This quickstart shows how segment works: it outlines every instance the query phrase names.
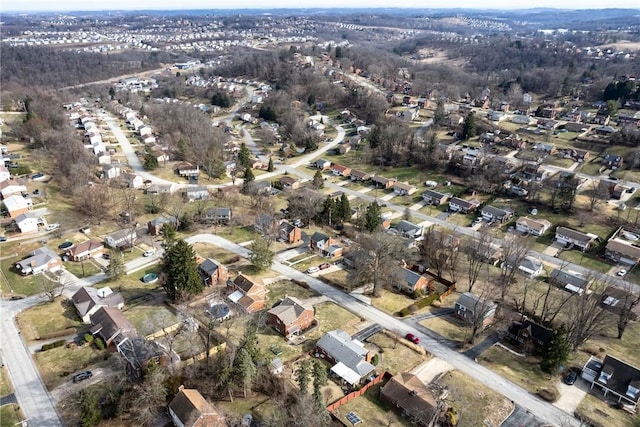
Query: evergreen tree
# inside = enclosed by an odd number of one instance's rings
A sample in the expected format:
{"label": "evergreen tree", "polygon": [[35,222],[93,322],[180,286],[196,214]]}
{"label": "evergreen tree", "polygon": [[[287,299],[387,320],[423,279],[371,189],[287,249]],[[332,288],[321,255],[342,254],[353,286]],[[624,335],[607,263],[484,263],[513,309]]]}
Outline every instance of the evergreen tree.
{"label": "evergreen tree", "polygon": [[231,100],[227,93],[223,92],[216,92],[213,96],[211,102],[212,106],[213,105],[219,106],[223,108],[227,108],[231,106]]}
{"label": "evergreen tree", "polygon": [[267,168],[267,172],[273,172],[274,170],[274,166],[273,162],[272,157],[269,157],[269,160]]}
{"label": "evergreen tree", "polygon": [[163,286],[170,300],[174,302],[181,300],[200,293],[205,287],[198,271],[198,266],[195,253],[192,247],[184,240],[178,240],[167,249],[165,251],[162,269],[165,276]]}
{"label": "evergreen tree", "polygon": [[321,391],[321,387],[326,385],[328,380],[327,371],[325,367],[321,361],[315,358],[312,363],[313,387],[313,394],[314,400],[319,407],[324,409],[323,396]]}
{"label": "evergreen tree", "polygon": [[435,111],[434,113],[433,122],[435,126],[439,126],[445,123],[445,119],[444,100],[440,99],[438,99]]}
{"label": "evergreen tree", "polygon": [[470,111],[466,117],[463,125],[462,134],[462,139],[467,140],[476,136],[476,129],[474,111]]}
{"label": "evergreen tree", "polygon": [[312,183],[313,187],[317,189],[320,189],[324,187],[324,179],[320,170],[319,168],[314,175]]}
{"label": "evergreen tree", "polygon": [[300,363],[298,368],[296,372],[296,378],[298,386],[300,390],[300,396],[306,396],[308,392],[309,381],[310,371],[309,360],[305,360]]}
{"label": "evergreen tree", "polygon": [[255,181],[255,177],[250,167],[246,167],[244,171],[243,178],[243,185],[242,192],[245,194],[250,194],[251,192],[252,186],[252,182]]}
{"label": "evergreen tree", "polygon": [[144,168],[151,171],[157,169],[159,165],[158,166],[158,161],[156,156],[152,154],[149,150],[145,155],[144,162]]}
{"label": "evergreen tree", "polygon": [[372,232],[376,231],[382,223],[381,214],[381,209],[377,202],[375,201],[367,206],[365,216],[365,220],[364,227],[367,231]]}
{"label": "evergreen tree", "polygon": [[335,200],[331,197],[327,197],[324,202],[322,211],[320,213],[321,218],[323,222],[329,225],[339,220],[338,215],[338,211],[337,206]]}
{"label": "evergreen tree", "polygon": [[111,281],[115,281],[117,280],[126,274],[125,266],[120,253],[115,254],[111,254],[110,261],[105,272],[106,277]]}
{"label": "evergreen tree", "polygon": [[251,355],[246,347],[244,347],[239,350],[236,361],[237,374],[243,385],[244,395],[245,399],[247,396],[247,389],[250,388],[251,384],[257,373],[257,369]]}
{"label": "evergreen tree", "polygon": [[349,200],[346,194],[347,193],[343,193],[337,205],[337,215],[340,220],[345,221],[349,220],[352,214]]}
{"label": "evergreen tree", "polygon": [[564,324],[561,327],[553,331],[553,335],[550,341],[545,348],[543,358],[541,362],[541,368],[544,372],[553,373],[568,360],[569,353],[570,349],[567,340],[567,330]]}
{"label": "evergreen tree", "polygon": [[162,238],[162,245],[164,250],[167,251],[172,247],[176,240],[176,235],[177,233],[176,228],[173,224],[169,223],[165,223],[160,230],[160,234]]}
{"label": "evergreen tree", "polygon": [[237,156],[238,162],[239,165],[246,169],[246,168],[250,168],[251,164],[251,153],[249,149],[245,143],[242,143],[239,151]]}
{"label": "evergreen tree", "polygon": [[271,249],[269,243],[266,239],[261,236],[255,238],[249,248],[251,252],[249,258],[251,263],[257,270],[262,271],[266,270],[271,266],[274,257],[274,253]]}
{"label": "evergreen tree", "polygon": [[271,107],[267,107],[264,105],[262,105],[259,112],[259,116],[265,120],[268,121],[276,121],[276,116],[275,112]]}

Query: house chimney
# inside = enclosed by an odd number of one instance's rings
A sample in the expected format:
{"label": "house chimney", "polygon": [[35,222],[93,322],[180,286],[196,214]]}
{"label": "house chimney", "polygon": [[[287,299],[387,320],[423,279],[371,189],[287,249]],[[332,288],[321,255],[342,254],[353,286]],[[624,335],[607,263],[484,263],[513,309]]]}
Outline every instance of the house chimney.
{"label": "house chimney", "polygon": [[180,385],[178,389],[179,392],[184,390],[184,385]]}

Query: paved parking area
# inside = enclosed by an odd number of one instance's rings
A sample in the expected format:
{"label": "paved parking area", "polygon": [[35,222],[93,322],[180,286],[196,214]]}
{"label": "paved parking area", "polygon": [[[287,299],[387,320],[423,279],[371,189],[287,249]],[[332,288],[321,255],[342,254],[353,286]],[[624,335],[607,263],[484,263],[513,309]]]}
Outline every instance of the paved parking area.
{"label": "paved parking area", "polygon": [[546,248],[543,252],[543,254],[550,256],[556,256],[561,249],[564,246],[557,242],[554,242]]}
{"label": "paved parking area", "polygon": [[560,380],[557,382],[556,386],[560,394],[560,398],[553,405],[572,415],[589,390],[589,386],[586,381],[579,377],[574,385],[570,386],[565,384]]}

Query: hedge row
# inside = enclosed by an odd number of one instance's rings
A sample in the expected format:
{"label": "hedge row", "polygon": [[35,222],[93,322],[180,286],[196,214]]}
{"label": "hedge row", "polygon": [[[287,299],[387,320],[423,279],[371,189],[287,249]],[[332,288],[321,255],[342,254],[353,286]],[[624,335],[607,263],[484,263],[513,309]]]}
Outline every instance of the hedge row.
{"label": "hedge row", "polygon": [[440,294],[437,292],[429,295],[417,301],[411,305],[402,309],[399,313],[400,317],[405,317],[410,315],[416,312],[420,309],[426,307],[430,305],[435,301],[440,298]]}
{"label": "hedge row", "polygon": [[60,347],[66,344],[66,340],[62,339],[64,340],[58,340],[48,344],[44,344],[41,349],[41,351],[46,351],[55,348]]}

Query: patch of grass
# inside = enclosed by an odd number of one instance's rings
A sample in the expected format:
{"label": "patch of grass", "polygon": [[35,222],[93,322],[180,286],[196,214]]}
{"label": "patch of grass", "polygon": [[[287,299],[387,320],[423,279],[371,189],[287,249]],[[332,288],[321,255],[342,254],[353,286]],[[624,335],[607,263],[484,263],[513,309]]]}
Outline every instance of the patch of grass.
{"label": "patch of grass", "polygon": [[456,410],[461,425],[478,426],[482,425],[491,426],[499,426],[506,418],[514,407],[510,400],[466,375],[458,371],[448,371],[437,380],[437,384],[448,389],[450,393],[451,406]]}
{"label": "patch of grass", "polygon": [[0,396],[4,396],[13,392],[13,387],[8,374],[5,367],[4,366],[0,368]]}
{"label": "patch of grass", "polygon": [[640,416],[636,415],[635,417],[621,410],[611,407],[604,401],[602,396],[595,396],[591,394],[587,394],[582,400],[575,412],[582,418],[589,421],[597,423],[598,426],[609,426],[632,427],[637,426],[640,421]]}
{"label": "patch of grass", "polygon": [[264,422],[273,419],[283,419],[276,414],[287,410],[279,405],[267,396],[260,394],[251,395],[246,398],[238,396],[232,402],[226,401],[218,401],[214,402],[215,406],[233,417],[239,419],[245,414],[250,413]]}
{"label": "patch of grass", "polygon": [[326,332],[338,329],[342,329],[351,334],[355,332],[355,326],[362,320],[357,316],[336,304],[329,302],[316,305],[316,317],[319,323],[319,327],[308,333],[307,337],[314,340],[322,337]]}
{"label": "patch of grass", "polygon": [[394,314],[415,302],[416,301],[403,294],[394,292],[382,288],[381,292],[381,296],[378,298],[372,298],[371,302],[373,306],[386,312],[390,314]]}
{"label": "patch of grass", "polygon": [[318,295],[313,291],[288,280],[283,280],[267,285],[268,292],[267,297],[268,301],[267,306],[271,306],[286,295],[301,299],[303,300]]}
{"label": "patch of grass", "polygon": [[380,399],[380,389],[383,384],[379,383],[367,390],[363,395],[348,402],[336,410],[336,413],[340,418],[344,425],[351,425],[350,421],[346,419],[346,414],[353,411],[363,422],[362,424],[366,426],[383,426],[387,425],[400,426],[409,426],[413,425],[408,418],[401,416],[391,408],[387,407]]}
{"label": "patch of grass", "polygon": [[604,273],[606,273],[611,269],[611,265],[599,260],[595,257],[593,253],[584,253],[578,250],[569,250],[567,251],[563,251],[559,254],[559,258],[566,261],[597,271]]}
{"label": "patch of grass", "polygon": [[485,352],[478,358],[478,362],[482,365],[496,372],[532,393],[536,393],[538,389],[546,388],[552,386],[554,382],[553,379],[547,379],[540,369],[540,359],[535,357],[523,357],[517,356],[498,346],[493,346]]}
{"label": "patch of grass", "polygon": [[241,243],[253,240],[257,237],[253,226],[248,226],[246,227],[218,227],[216,234],[227,239],[232,241],[236,243]]}
{"label": "patch of grass", "polygon": [[395,375],[409,370],[426,360],[428,357],[421,354],[398,341],[382,333],[377,333],[368,339],[367,342],[374,344],[381,350],[380,361],[376,368],[378,372],[387,371]]}
{"label": "patch of grass", "polygon": [[218,247],[217,246],[199,243],[197,243],[192,245],[196,253],[203,258],[212,258],[220,263],[225,265],[230,263],[238,257],[236,255]]}
{"label": "patch of grass", "polygon": [[66,270],[74,275],[79,278],[88,277],[100,273],[101,271],[100,267],[93,260],[87,260],[83,262],[75,262],[71,261],[63,263]]}
{"label": "patch of grass", "polygon": [[179,321],[178,317],[166,306],[164,304],[150,305],[140,304],[128,309],[124,309],[124,313],[127,318],[136,328],[139,334],[144,336],[158,331],[165,327],[173,325]]}
{"label": "patch of grass", "polygon": [[450,340],[455,341],[462,344],[468,340],[471,334],[470,328],[460,320],[451,315],[445,315],[447,316],[436,317],[422,321],[420,324]]}
{"label": "patch of grass", "polygon": [[25,418],[18,404],[8,404],[0,407],[0,427],[13,427]]}
{"label": "patch of grass", "polygon": [[117,354],[116,356],[103,350],[98,350],[90,345],[86,344],[81,347],[76,347],[68,348],[64,346],[56,348],[43,352],[37,352],[34,356],[40,370],[41,376],[45,385],[50,390],[71,380],[70,374],[87,368],[91,366],[102,366],[119,363]]}
{"label": "patch of grass", "polygon": [[54,301],[41,304],[20,313],[17,317],[17,321],[19,325],[23,336],[29,341],[31,341],[63,331],[70,328],[81,328],[83,324],[74,307],[69,301],[63,298],[58,298]]}

